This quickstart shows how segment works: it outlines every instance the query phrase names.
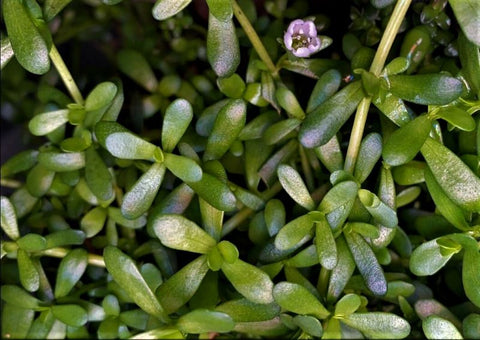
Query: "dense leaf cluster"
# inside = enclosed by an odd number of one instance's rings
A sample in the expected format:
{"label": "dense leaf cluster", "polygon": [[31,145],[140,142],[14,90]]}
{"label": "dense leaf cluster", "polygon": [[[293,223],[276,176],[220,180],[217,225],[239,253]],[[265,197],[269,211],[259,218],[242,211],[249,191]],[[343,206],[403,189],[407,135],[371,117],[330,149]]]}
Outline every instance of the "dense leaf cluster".
{"label": "dense leaf cluster", "polygon": [[[2,163],[1,172],[2,284],[2,338],[324,338],[480,338],[480,35],[480,2],[473,0],[344,0],[350,13],[312,1],[190,0],[125,1],[119,0],[2,0],[2,120],[25,130],[26,148]],[[320,46],[310,58],[300,58],[284,45],[283,35],[292,20],[301,18],[305,28],[315,24]]]}

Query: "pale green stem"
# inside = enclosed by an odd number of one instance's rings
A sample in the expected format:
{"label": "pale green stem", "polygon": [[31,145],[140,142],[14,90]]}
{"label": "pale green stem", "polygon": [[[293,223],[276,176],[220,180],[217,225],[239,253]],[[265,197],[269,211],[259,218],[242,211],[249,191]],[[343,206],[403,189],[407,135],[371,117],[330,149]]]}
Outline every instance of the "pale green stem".
{"label": "pale green stem", "polygon": [[274,78],[278,78],[278,71],[264,46],[255,30],[236,1],[232,0],[233,12],[236,18],[239,22],[254,48],[260,58],[265,64],[271,73]]}
{"label": "pale green stem", "polygon": [[23,185],[22,184],[20,181],[9,179],[2,178],[1,180],[0,178],[0,185],[4,187],[12,188],[13,189],[19,188]]}
{"label": "pale green stem", "polygon": [[[396,35],[412,0],[398,0],[387,25],[370,68],[370,72],[377,76],[380,75]],[[367,97],[362,100],[358,106],[353,126],[345,162],[345,170],[351,173],[353,173],[358,154],[371,101],[371,97]]]}
{"label": "pale green stem", "polygon": [[52,44],[49,54],[52,61],[61,77],[71,96],[77,104],[84,105],[84,100],[77,86],[63,60],[56,47]]}
{"label": "pale green stem", "polygon": [[[41,255],[44,255],[59,258],[63,258],[68,254],[70,250],[69,249],[57,247],[58,248],[53,248],[45,250],[42,251],[37,254]],[[88,264],[91,265],[99,267],[106,267],[105,264],[103,257],[99,255],[93,254],[88,254]]]}

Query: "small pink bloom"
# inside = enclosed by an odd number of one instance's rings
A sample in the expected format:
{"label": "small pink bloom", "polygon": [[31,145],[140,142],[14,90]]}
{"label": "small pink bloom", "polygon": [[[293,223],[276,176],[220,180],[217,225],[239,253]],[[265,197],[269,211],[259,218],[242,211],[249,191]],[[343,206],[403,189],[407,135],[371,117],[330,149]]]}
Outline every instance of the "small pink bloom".
{"label": "small pink bloom", "polygon": [[291,22],[284,36],[284,41],[286,48],[292,52],[295,56],[300,57],[308,57],[314,53],[318,52],[321,48],[321,44],[320,40],[317,35],[317,31],[315,26],[313,22],[309,20],[305,21],[300,19],[297,19]]}

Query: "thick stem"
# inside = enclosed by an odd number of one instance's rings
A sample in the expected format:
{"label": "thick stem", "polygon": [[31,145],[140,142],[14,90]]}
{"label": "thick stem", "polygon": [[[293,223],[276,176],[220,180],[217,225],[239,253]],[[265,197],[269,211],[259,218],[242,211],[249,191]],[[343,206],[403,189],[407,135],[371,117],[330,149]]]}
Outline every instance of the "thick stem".
{"label": "thick stem", "polygon": [[[48,256],[59,258],[63,258],[68,254],[69,250],[65,248],[61,248],[59,247],[57,248],[53,248],[45,250],[39,252],[39,255],[43,255]],[[93,254],[88,254],[88,264],[91,265],[99,267],[106,267],[105,264],[103,257],[99,255]]]}
{"label": "thick stem", "polygon": [[77,86],[63,60],[56,47],[52,44],[49,55],[52,61],[61,77],[71,96],[77,104],[84,105],[84,100]]}
{"label": "thick stem", "polygon": [[239,22],[254,48],[260,58],[265,64],[271,73],[274,78],[278,78],[278,72],[275,66],[268,53],[255,30],[236,1],[232,0],[233,12],[236,18]]}
{"label": "thick stem", "polygon": [[[370,72],[377,76],[380,75],[396,35],[412,0],[398,0],[387,25],[370,68]],[[357,158],[370,105],[372,99],[366,96],[360,103],[357,109],[345,162],[345,170],[351,173],[353,173]]]}

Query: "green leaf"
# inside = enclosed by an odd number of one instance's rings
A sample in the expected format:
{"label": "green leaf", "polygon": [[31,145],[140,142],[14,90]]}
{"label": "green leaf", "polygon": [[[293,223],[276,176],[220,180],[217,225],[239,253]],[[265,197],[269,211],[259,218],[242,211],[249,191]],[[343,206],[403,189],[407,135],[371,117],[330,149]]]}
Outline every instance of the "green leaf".
{"label": "green leaf", "polygon": [[267,145],[273,145],[279,143],[292,137],[296,135],[296,130],[298,126],[303,122],[296,118],[289,118],[275,123],[267,128],[263,135],[263,139]]}
{"label": "green leaf", "polygon": [[323,333],[323,330],[321,322],[316,318],[311,316],[301,315],[297,315],[293,318],[293,322],[300,327],[303,331],[312,336],[319,337],[321,337]]}
{"label": "green leaf", "polygon": [[337,250],[334,237],[330,226],[324,215],[320,214],[315,222],[315,241],[316,249],[318,256],[320,264],[325,268],[331,270],[337,265]]}
{"label": "green leaf", "polygon": [[209,269],[207,265],[206,256],[202,255],[182,268],[161,285],[157,290],[155,294],[168,314],[172,313],[176,311],[192,298],[199,287],[202,281]]}
{"label": "green leaf", "polygon": [[286,215],[285,208],[283,204],[280,200],[276,199],[271,199],[266,203],[264,213],[265,222],[270,236],[275,236],[278,232],[285,224]]}
{"label": "green leaf", "polygon": [[463,208],[470,211],[480,211],[480,178],[451,151],[443,145],[431,138],[427,138],[421,150],[422,153],[433,175],[440,186],[451,200]]}
{"label": "green leaf", "polygon": [[216,241],[202,229],[193,222],[180,215],[172,214],[160,214],[153,217],[152,224],[155,234],[165,246],[175,249],[189,251],[204,254],[208,253],[216,245]]}
{"label": "green leaf", "polygon": [[358,183],[351,181],[344,181],[337,184],[327,192],[317,209],[325,214],[334,234],[336,233],[346,220],[352,208],[357,196],[358,188]]}
{"label": "green leaf", "polygon": [[312,231],[317,214],[311,214],[307,213],[291,221],[282,227],[278,233],[275,238],[275,247],[281,250],[286,250],[294,248],[312,238]]}
{"label": "green leaf", "polygon": [[[122,49],[117,55],[117,62],[119,69],[149,92],[154,92],[158,85],[158,81],[150,66],[150,65],[143,55],[135,50],[127,49]],[[167,0],[162,2],[167,2],[174,4],[178,4],[182,1],[172,1]],[[163,1],[159,0],[157,4]]]}
{"label": "green leaf", "polygon": [[348,119],[364,96],[362,89],[361,83],[357,81],[348,85],[320,105],[313,111],[308,114],[300,128],[299,137],[301,144],[307,148],[314,148],[325,144],[338,132],[341,127]]}
{"label": "green leaf", "polygon": [[130,339],[135,339],[144,340],[149,339],[153,340],[158,339],[184,339],[185,337],[184,336],[179,330],[175,329],[171,326],[163,326],[159,328],[158,328],[145,332],[140,333],[135,335],[135,336],[130,337]]}
{"label": "green leaf", "polygon": [[472,313],[471,312],[463,321],[463,333],[466,339],[472,339],[479,338],[480,336],[480,314]]}
{"label": "green leaf", "polygon": [[118,316],[120,311],[120,307],[119,302],[116,296],[111,294],[108,294],[102,301],[102,307],[105,312],[106,316],[113,316],[117,317]]}
{"label": "green leaf", "polygon": [[191,0],[157,0],[152,10],[153,17],[157,20],[164,20],[169,18],[177,14],[191,2]]}
{"label": "green leaf", "polygon": [[143,227],[146,225],[147,221],[146,217],[143,215],[133,220],[125,218],[121,212],[121,209],[117,208],[109,207],[108,210],[108,216],[116,223],[122,226],[133,229],[138,229]]}
{"label": "green leaf", "polygon": [[17,240],[17,243],[20,248],[28,252],[34,252],[43,250],[47,247],[47,243],[46,238],[40,235],[34,233],[30,233],[23,236]]}
{"label": "green leaf", "polygon": [[219,159],[226,153],[240,133],[244,126],[246,121],[246,104],[244,100],[240,99],[232,99],[222,108],[218,114],[214,124],[213,129],[208,139],[204,155],[204,161],[210,160]]}
{"label": "green leaf", "polygon": [[131,132],[116,122],[111,122],[103,121],[96,124],[95,129],[95,134],[100,144],[112,154],[116,157],[126,159],[141,159],[155,161],[157,146],[144,140]]}
{"label": "green leaf", "polygon": [[287,112],[290,117],[302,120],[305,118],[305,113],[298,101],[294,93],[284,86],[279,86],[275,92],[275,97],[279,105]]}
{"label": "green leaf", "polygon": [[188,186],[192,188],[199,196],[211,205],[219,210],[226,211],[231,211],[236,209],[236,200],[235,196],[229,188],[227,184],[221,181],[217,178],[207,173],[203,173],[201,180],[194,182],[187,182]]}
{"label": "green leaf", "polygon": [[1,169],[1,177],[4,178],[9,177],[14,174],[27,170],[34,166],[36,164],[39,152],[35,150],[26,150],[18,153],[14,156],[10,158],[2,164]]}
{"label": "green leaf", "polygon": [[101,157],[99,156],[94,147],[89,147],[85,152],[85,179],[88,186],[94,195],[101,201],[108,201],[112,200],[115,194],[113,188],[113,179],[111,174]]}
{"label": "green leaf", "polygon": [[249,300],[241,298],[241,299],[231,300],[223,303],[215,308],[216,311],[222,312],[228,314],[236,323],[241,322],[258,322],[263,321],[270,320],[277,316],[280,312],[280,307],[275,303],[266,304],[262,304],[254,303]]}
{"label": "green leaf", "polygon": [[34,297],[29,294],[23,289],[17,286],[13,285],[3,285],[1,288],[1,296],[2,300],[3,300],[9,304],[22,308],[27,309],[31,309],[37,311],[47,310],[48,307],[43,306],[43,302]]}
{"label": "green leaf", "polygon": [[466,248],[463,258],[462,273],[462,280],[466,296],[468,297],[470,301],[480,308],[480,290],[477,288],[480,287],[480,250],[478,249],[478,245]]}
{"label": "green leaf", "polygon": [[103,108],[111,103],[115,96],[118,90],[116,85],[111,82],[102,82],[95,87],[88,95],[85,101],[85,107],[86,111],[94,111]]}
{"label": "green leaf", "polygon": [[319,257],[316,250],[316,246],[317,245],[313,244],[304,249],[286,261],[285,264],[289,266],[298,268],[305,267],[310,267],[319,263]]}
{"label": "green leaf", "polygon": [[476,45],[471,41],[461,32],[458,37],[458,47],[459,57],[462,65],[463,71],[462,70],[463,75],[468,81],[469,85],[471,86],[474,93],[478,93],[480,90],[480,80],[475,75],[480,73],[480,51],[478,47],[478,44]]}
{"label": "green leaf", "polygon": [[0,70],[4,68],[9,62],[14,55],[14,52],[12,46],[8,37],[4,35],[1,39],[0,44],[0,55],[1,59],[0,66]]}
{"label": "green leaf", "polygon": [[310,211],[315,208],[315,204],[309,193],[307,188],[300,175],[294,168],[290,166],[285,164],[281,164],[277,169],[278,177],[280,182],[285,190],[293,200],[306,209]]}
{"label": "green leaf", "polygon": [[69,4],[72,0],[46,0],[44,4],[43,10],[43,14],[46,22],[47,21],[48,22],[52,20],[63,8]]}
{"label": "green leaf", "polygon": [[160,271],[154,264],[150,263],[144,263],[140,269],[142,275],[150,288],[153,292],[162,284],[163,280],[162,275]]}
{"label": "green leaf", "polygon": [[219,20],[222,21],[226,21],[232,18],[233,14],[233,10],[231,2],[228,0],[207,0],[207,4],[208,6],[209,12]]}
{"label": "green leaf", "polygon": [[421,299],[416,301],[414,305],[415,311],[419,318],[422,320],[426,319],[428,316],[435,315],[449,321],[457,327],[457,328],[461,328],[462,324],[454,314],[448,309],[436,300],[432,299]]}
{"label": "green leaf", "polygon": [[360,200],[365,207],[372,216],[376,222],[388,228],[393,228],[398,225],[398,220],[397,216],[396,211],[391,208],[386,204],[380,200],[377,196],[369,191],[361,188],[358,192],[358,196]]}
{"label": "green leaf", "polygon": [[135,310],[130,310],[122,312],[119,316],[119,320],[128,326],[132,328],[142,330],[146,329],[149,317],[149,315],[142,310],[140,309],[133,309]]}
{"label": "green leaf", "polygon": [[461,27],[463,32],[468,39],[472,42],[478,46],[480,46],[480,38],[478,32],[480,32],[480,5],[477,1],[471,0],[448,0],[454,12],[456,18]]}
{"label": "green leaf", "polygon": [[239,252],[236,246],[231,243],[231,242],[225,240],[218,243],[217,247],[221,254],[224,260],[228,262],[228,263],[232,263],[236,262],[239,257]]}
{"label": "green leaf", "polygon": [[422,328],[427,339],[463,339],[461,334],[453,324],[449,321],[438,316],[434,315],[431,315],[422,321]]}
{"label": "green leaf", "polygon": [[445,107],[441,107],[436,111],[435,116],[436,118],[440,118],[446,121],[461,130],[466,131],[471,131],[475,130],[476,124],[474,118],[468,113],[464,110],[454,106],[449,106]]}
{"label": "green leaf", "polygon": [[168,317],[164,309],[148,286],[132,259],[117,248],[112,246],[107,246],[104,250],[104,258],[106,267],[113,278],[127,293],[135,302],[138,306],[148,313],[155,316],[164,322],[168,322]]}
{"label": "green leaf", "polygon": [[314,149],[315,153],[325,167],[332,173],[335,171],[342,170],[344,163],[342,151],[341,152],[339,141],[335,134],[327,143]]}
{"label": "green leaf", "polygon": [[72,289],[80,279],[87,267],[88,255],[87,250],[79,248],[70,251],[62,260],[58,268],[56,281],[54,294],[57,299],[62,297],[67,296]]}
{"label": "green leaf", "polygon": [[25,187],[22,187],[14,192],[10,198],[10,200],[15,210],[17,218],[21,218],[28,214],[34,207],[37,202],[38,202],[38,198],[31,195]]}
{"label": "green leaf", "polygon": [[50,68],[49,47],[42,35],[30,16],[27,9],[24,6],[23,2],[16,0],[7,0],[2,2],[2,12],[9,39],[16,58],[22,67],[34,74],[45,74]]}
{"label": "green leaf", "polygon": [[429,241],[422,244],[414,250],[411,256],[409,264],[410,269],[415,275],[422,276],[433,275],[443,267],[450,259],[456,252],[452,252],[446,255],[442,254],[441,250],[441,246],[437,243],[437,239],[433,240]]}
{"label": "green leaf", "polygon": [[176,325],[180,331],[187,333],[195,334],[211,332],[225,333],[233,330],[235,323],[229,315],[221,312],[204,309],[197,309],[195,310],[183,315],[179,318]]}
{"label": "green leaf", "polygon": [[40,283],[40,279],[39,274],[28,254],[26,251],[21,248],[17,250],[17,259],[19,275],[20,281],[22,285],[26,290],[30,292],[34,292],[38,290]]}
{"label": "green leaf", "polygon": [[38,157],[38,162],[51,171],[60,172],[78,170],[84,168],[85,164],[85,154],[82,152],[67,153],[51,152],[41,152]]}
{"label": "green leaf", "polygon": [[55,172],[48,169],[39,163],[30,170],[27,176],[26,182],[26,186],[30,194],[36,197],[40,197],[46,194],[50,188],[54,179]]}
{"label": "green leaf", "polygon": [[256,139],[262,137],[265,130],[270,126],[281,119],[276,111],[267,111],[261,114],[260,114],[246,124],[242,130],[238,137],[241,140],[251,140]]}
{"label": "green leaf", "polygon": [[32,324],[34,317],[34,311],[30,309],[25,309],[15,305],[9,304],[3,304],[2,308],[1,333],[1,337],[4,339],[12,338],[10,339],[26,339],[29,330]]}
{"label": "green leaf", "polygon": [[224,262],[222,266],[222,271],[237,291],[249,300],[256,303],[265,304],[273,302],[273,298],[272,293],[273,283],[267,274],[260,269],[239,259],[232,263]]}
{"label": "green leaf", "polygon": [[190,158],[169,153],[164,153],[164,165],[177,177],[186,182],[197,182],[201,180],[203,175],[203,172],[201,168],[195,161]]}
{"label": "green leaf", "polygon": [[413,160],[403,165],[396,167],[392,168],[392,174],[394,179],[397,184],[404,185],[410,185],[425,182],[424,175],[424,171],[427,163]]}
{"label": "green leaf", "polygon": [[31,133],[36,136],[41,136],[46,135],[61,126],[68,122],[69,110],[67,109],[60,109],[62,110],[53,111],[39,114],[34,116],[30,121],[28,126]]}
{"label": "green leaf", "polygon": [[381,312],[370,312],[368,313],[354,313],[343,319],[340,321],[351,327],[361,331],[365,335],[370,338],[379,339],[399,339],[407,337],[410,333],[411,328],[408,322],[402,318],[394,314]]}
{"label": "green leaf", "polygon": [[463,209],[454,203],[452,201],[446,194],[440,186],[433,176],[432,172],[427,168],[424,173],[425,175],[425,181],[427,185],[428,190],[436,206],[436,208],[442,215],[446,219],[455,226],[461,230],[465,230],[469,228],[469,225],[466,220]]}
{"label": "green leaf", "polygon": [[396,75],[388,76],[388,80],[384,79],[385,83],[389,83],[387,87],[394,95],[403,99],[417,104],[426,105],[445,105],[457,99],[463,93],[463,86],[461,81],[456,78],[442,74],[418,74],[416,75]]}
{"label": "green leaf", "polygon": [[242,98],[246,88],[245,82],[243,80],[238,74],[234,73],[231,76],[217,79],[217,85],[221,92],[223,93],[228,97],[238,99]]}
{"label": "green leaf", "polygon": [[382,268],[369,245],[363,238],[363,237],[354,232],[344,233],[348,246],[352,254],[358,269],[362,276],[368,289],[374,294],[378,296],[386,295],[387,289],[387,283]]}
{"label": "green leaf", "polygon": [[354,176],[357,180],[360,183],[364,182],[370,174],[379,159],[382,152],[382,138],[380,134],[376,133],[369,133],[362,141],[360,147],[357,161],[355,165]]}
{"label": "green leaf", "polygon": [[70,326],[79,327],[85,325],[88,319],[87,312],[81,307],[77,305],[71,304],[64,305],[55,305],[51,307],[52,312],[55,317],[62,322]]}
{"label": "green leaf", "polygon": [[360,296],[359,296],[355,294],[348,294],[344,296],[336,303],[335,307],[335,311],[334,313],[335,317],[344,318],[354,313],[360,307],[362,302]]}
{"label": "green leaf", "polygon": [[392,166],[396,166],[407,163],[412,160],[420,150],[426,139],[427,138],[432,126],[431,122],[427,115],[421,115],[401,127],[388,137],[383,148],[382,156],[387,163]]}
{"label": "green leaf", "polygon": [[193,117],[193,110],[191,105],[186,99],[176,99],[166,109],[163,121],[162,132],[162,147],[165,152],[172,152],[187,129]]}
{"label": "green leaf", "polygon": [[4,196],[0,196],[0,201],[1,226],[1,229],[7,234],[9,238],[13,240],[17,240],[20,236],[19,230],[18,228],[17,219],[14,207],[8,198]]}
{"label": "green leaf", "polygon": [[121,209],[123,216],[129,219],[136,219],[145,213],[151,206],[157,194],[164,177],[165,171],[165,166],[161,163],[154,163],[138,180],[128,191],[123,198]]}
{"label": "green leaf", "polygon": [[61,246],[76,245],[81,245],[85,240],[85,235],[83,231],[74,229],[67,229],[63,230],[60,230],[49,234],[45,236],[46,242],[46,248],[48,249]]}
{"label": "green leaf", "polygon": [[284,281],[276,284],[273,290],[273,295],[276,302],[283,308],[297,314],[301,314],[312,315],[320,319],[325,319],[331,314],[321,303],[316,297],[305,288],[299,284],[287,282]]}
{"label": "green leaf", "polygon": [[310,96],[307,106],[306,112],[309,113],[316,109],[320,105],[329,98],[337,92],[341,84],[341,73],[335,69],[331,69],[321,75],[321,76],[315,85]]}
{"label": "green leaf", "polygon": [[[208,21],[207,44],[207,58],[215,73],[219,77],[229,77],[235,72],[240,62],[240,53],[238,40],[232,19],[223,21],[219,20],[213,15],[210,12]],[[177,1],[171,1],[172,3]]]}
{"label": "green leaf", "polygon": [[228,184],[230,188],[233,192],[237,200],[246,206],[254,210],[259,210],[263,208],[264,206],[264,201],[258,196],[250,191],[246,190],[243,188],[234,184],[230,181]]}

